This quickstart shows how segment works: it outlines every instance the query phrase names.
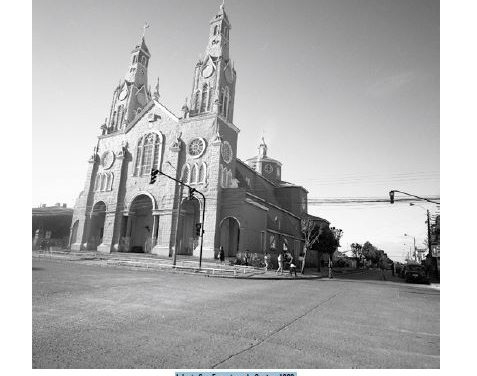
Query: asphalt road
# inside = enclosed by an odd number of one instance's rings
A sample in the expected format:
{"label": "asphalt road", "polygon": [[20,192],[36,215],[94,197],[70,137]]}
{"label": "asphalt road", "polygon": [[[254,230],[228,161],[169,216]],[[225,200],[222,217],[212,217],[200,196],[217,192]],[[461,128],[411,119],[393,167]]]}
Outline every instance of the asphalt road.
{"label": "asphalt road", "polygon": [[374,272],[356,275],[352,279],[314,280],[248,280],[222,279],[154,271],[135,271],[70,262],[33,259],[33,313],[32,358],[33,368],[96,368],[251,369],[352,368],[440,368],[439,291],[428,287],[376,280]]}

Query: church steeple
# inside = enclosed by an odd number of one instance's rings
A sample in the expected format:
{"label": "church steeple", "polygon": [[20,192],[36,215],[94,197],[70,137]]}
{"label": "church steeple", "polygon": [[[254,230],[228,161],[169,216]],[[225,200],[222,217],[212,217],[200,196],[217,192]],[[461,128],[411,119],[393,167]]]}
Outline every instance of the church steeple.
{"label": "church steeple", "polygon": [[106,121],[106,125],[102,126],[103,134],[108,134],[122,129],[140,113],[147,103],[152,99],[150,91],[148,90],[147,71],[148,66],[151,55],[145,41],[145,30],[150,26],[145,23],[141,42],[131,51],[130,64],[124,80],[120,81],[114,92],[109,117]]}
{"label": "church steeple", "polygon": [[209,36],[204,59],[200,59],[196,65],[190,102],[190,107],[189,116],[197,116],[206,113],[216,113],[228,122],[233,123],[233,114],[236,76],[236,72],[232,62],[229,57],[229,42],[231,25],[225,10],[223,2],[217,14],[211,19],[209,27]]}

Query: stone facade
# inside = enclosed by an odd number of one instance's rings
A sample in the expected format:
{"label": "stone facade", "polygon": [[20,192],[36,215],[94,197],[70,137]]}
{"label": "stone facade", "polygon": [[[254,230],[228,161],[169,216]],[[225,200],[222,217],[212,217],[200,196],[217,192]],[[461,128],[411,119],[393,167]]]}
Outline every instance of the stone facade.
{"label": "stone facade", "polygon": [[[190,101],[183,106],[181,116],[175,115],[161,103],[158,83],[153,94],[147,87],[147,69],[151,55],[143,37],[131,54],[131,63],[125,77],[115,89],[109,115],[101,126],[101,133],[89,161],[85,185],[76,202],[71,229],[71,246],[72,250],[93,249],[103,252],[121,251],[130,252],[148,252],[168,256],[176,249],[178,254],[198,255],[200,240],[196,225],[201,222],[203,230],[203,258],[214,258],[220,246],[224,247],[226,256],[234,256],[238,251],[275,252],[286,249],[298,256],[303,246],[299,220],[307,213],[307,191],[302,187],[281,181],[281,163],[267,156],[267,147],[263,139],[258,155],[244,163],[237,158],[238,129],[233,123],[236,71],[229,57],[229,33],[231,25],[222,5],[217,15],[211,20],[209,36],[205,57],[198,62],[193,73],[193,85]],[[190,200],[188,189],[163,175],[159,174],[155,183],[150,185],[151,169],[156,169],[195,188],[205,195],[205,220],[202,224],[203,199],[199,194]]]}

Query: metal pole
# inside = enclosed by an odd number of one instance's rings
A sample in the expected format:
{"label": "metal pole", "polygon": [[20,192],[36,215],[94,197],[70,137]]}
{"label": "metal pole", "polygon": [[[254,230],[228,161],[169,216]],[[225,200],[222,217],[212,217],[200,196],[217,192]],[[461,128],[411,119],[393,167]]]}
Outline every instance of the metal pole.
{"label": "metal pole", "polygon": [[416,246],[416,238],[415,236],[411,237],[414,239],[414,261],[418,262],[417,261],[417,257]]}
{"label": "metal pole", "polygon": [[[177,265],[176,264],[176,261],[177,251],[179,244],[179,226],[181,209],[183,192],[183,186],[184,185],[180,184],[179,193],[179,200],[177,208],[177,216],[176,227],[175,232],[176,230],[175,239],[175,244],[173,254],[173,266]],[[176,182],[176,187],[178,183],[179,182]]]}
{"label": "metal pole", "polygon": [[200,249],[199,262],[199,271],[201,268],[202,257],[203,245],[204,230],[205,218],[205,209],[206,199],[204,195],[201,192],[197,191],[195,192],[197,192],[202,196],[203,200],[202,220],[201,235]]}
{"label": "metal pole", "polygon": [[162,175],[170,179],[175,181],[176,183],[180,184],[180,199],[178,207],[178,219],[176,225],[176,244],[174,248],[173,259],[173,265],[176,265],[176,250],[178,246],[179,241],[178,236],[178,227],[179,223],[180,211],[182,201],[183,191],[183,187],[186,186],[194,192],[196,192],[201,195],[204,201],[203,206],[202,218],[201,239],[200,249],[199,266],[199,270],[201,267],[202,256],[203,242],[204,227],[205,215],[205,209],[206,199],[203,193],[194,188],[187,184],[164,173],[160,169],[158,172]]}

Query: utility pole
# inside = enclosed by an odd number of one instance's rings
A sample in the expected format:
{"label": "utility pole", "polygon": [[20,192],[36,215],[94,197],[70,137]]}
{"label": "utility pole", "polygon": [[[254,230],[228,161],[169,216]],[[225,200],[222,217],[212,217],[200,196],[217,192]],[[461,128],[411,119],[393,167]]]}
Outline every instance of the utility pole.
{"label": "utility pole", "polygon": [[431,240],[431,228],[430,217],[430,213],[428,209],[427,212],[427,223],[428,241],[428,249],[430,257],[432,257]]}

